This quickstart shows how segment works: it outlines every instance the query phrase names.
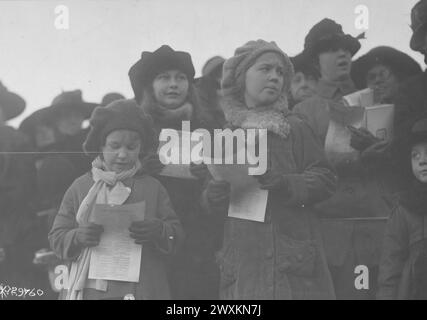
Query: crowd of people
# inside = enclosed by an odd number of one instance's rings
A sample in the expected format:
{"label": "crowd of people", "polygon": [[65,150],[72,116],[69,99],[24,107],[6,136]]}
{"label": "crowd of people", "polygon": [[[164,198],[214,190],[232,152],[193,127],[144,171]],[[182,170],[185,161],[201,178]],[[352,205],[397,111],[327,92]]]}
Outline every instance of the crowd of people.
{"label": "crowd of people", "polygon": [[[134,97],[127,99],[119,93],[107,93],[99,104],[84,101],[80,90],[61,92],[49,106],[39,109],[22,121],[18,130],[8,126],[6,122],[24,112],[26,102],[0,83],[0,284],[17,287],[42,289],[48,299],[205,299],[427,299],[427,247],[424,217],[427,213],[427,75],[411,57],[395,48],[380,45],[353,61],[353,57],[360,49],[362,36],[347,35],[336,21],[325,18],[312,27],[305,38],[303,52],[291,58],[273,42],[261,40],[250,41],[238,47],[228,60],[217,55],[206,62],[200,78],[196,78],[191,54],[164,45],[152,52],[144,51],[128,72]],[[266,129],[268,137],[267,153],[268,165],[265,174],[253,177],[268,194],[264,222],[228,217],[231,191],[230,182],[213,178],[206,165],[191,163],[190,168],[193,179],[161,174],[164,167],[158,157],[159,135],[163,129],[181,130],[183,121],[189,121],[191,129]],[[91,256],[106,229],[93,218],[99,205],[123,206],[144,212],[144,219],[129,224],[129,237],[142,246],[139,279],[134,282],[89,278]],[[356,159],[332,165],[324,148],[330,123],[345,118],[352,110],[343,100],[344,96],[366,88],[372,89],[374,104],[394,104],[394,139],[383,139],[362,128],[351,128],[350,147],[359,154]],[[421,0],[412,8],[410,48],[427,56],[427,0]],[[355,268],[361,264],[369,268],[369,285],[361,290],[355,284]],[[68,287],[58,287],[56,268],[65,264],[70,272]]]}

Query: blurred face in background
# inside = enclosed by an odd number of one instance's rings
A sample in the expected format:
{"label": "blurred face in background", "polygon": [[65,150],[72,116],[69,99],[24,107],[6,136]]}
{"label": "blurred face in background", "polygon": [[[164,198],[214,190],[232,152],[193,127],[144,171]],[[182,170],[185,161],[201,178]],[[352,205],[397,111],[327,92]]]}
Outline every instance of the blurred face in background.
{"label": "blurred face in background", "polygon": [[291,83],[291,93],[293,98],[295,102],[300,102],[313,96],[316,92],[317,82],[317,78],[312,75],[305,74],[301,71],[297,71],[294,76]]}
{"label": "blurred face in background", "polygon": [[379,64],[372,67],[368,72],[366,76],[366,81],[367,87],[374,90],[374,102],[378,103],[387,102],[391,102],[397,91],[398,86],[399,82],[397,78],[390,68],[384,65]]}
{"label": "blurred face in background", "polygon": [[427,183],[427,143],[425,142],[423,143],[419,143],[413,146],[412,148],[411,157],[412,169],[413,173],[417,180],[423,183]]}
{"label": "blurred face in background", "polygon": [[246,104],[249,108],[254,108],[262,106],[267,106],[272,104],[278,100],[282,92],[284,83],[284,64],[282,59],[277,53],[264,53],[259,57],[251,67],[247,70],[245,78],[245,88],[244,97]]}
{"label": "blurred face in background", "polygon": [[183,105],[187,98],[189,87],[189,82],[187,78],[186,74],[179,70],[168,70],[161,73],[156,76],[153,81],[153,88],[154,96],[157,102],[162,106],[169,109],[175,109]]}
{"label": "blurred face in background", "polygon": [[35,142],[37,147],[40,148],[47,146],[51,144],[55,143],[56,139],[55,130],[51,127],[47,125],[41,124],[36,127],[35,134]]}
{"label": "blurred face in background", "polygon": [[105,141],[105,145],[102,149],[102,156],[108,170],[118,173],[131,169],[135,166],[138,159],[141,148],[141,139],[138,133],[130,130],[115,130],[107,135]]}
{"label": "blurred face in background", "polygon": [[323,52],[318,55],[319,61],[319,66],[321,77],[322,79],[330,81],[339,81],[347,79],[349,77],[351,69],[351,54],[349,50],[342,48],[332,48],[330,51]]}
{"label": "blurred face in background", "polygon": [[63,116],[59,117],[56,123],[57,128],[60,133],[64,135],[74,135],[78,133],[82,130],[82,126],[84,119],[84,117],[78,114],[72,113],[70,114],[64,114]]}

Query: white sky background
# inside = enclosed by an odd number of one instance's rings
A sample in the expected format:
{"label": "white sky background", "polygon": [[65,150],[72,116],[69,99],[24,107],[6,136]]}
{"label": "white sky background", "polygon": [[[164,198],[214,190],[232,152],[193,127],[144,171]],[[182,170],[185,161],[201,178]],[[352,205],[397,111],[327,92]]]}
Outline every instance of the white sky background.
{"label": "white sky background", "polygon": [[[15,126],[26,116],[39,108],[49,105],[54,97],[63,90],[82,89],[84,101],[100,102],[104,94],[111,91],[117,91],[129,98],[133,96],[127,74],[130,67],[144,50],[153,51],[163,44],[168,44],[175,49],[190,52],[198,75],[205,61],[214,55],[231,56],[236,48],[249,40],[262,39],[276,42],[290,57],[302,51],[305,35],[314,24],[327,16],[343,25],[344,32],[356,35],[363,31],[355,28],[356,5],[365,5],[369,10],[369,27],[366,33],[367,40],[362,40],[362,48],[356,57],[379,45],[389,45],[407,53],[416,59],[424,68],[423,57],[409,49],[409,40],[412,33],[410,27],[410,10],[418,0],[213,0],[99,0],[47,1],[43,0],[23,1],[0,1],[0,79],[10,90],[23,96],[27,102],[27,108],[24,114],[10,123]],[[55,9],[57,5],[66,5],[69,9],[70,29],[58,30],[54,27]]]}

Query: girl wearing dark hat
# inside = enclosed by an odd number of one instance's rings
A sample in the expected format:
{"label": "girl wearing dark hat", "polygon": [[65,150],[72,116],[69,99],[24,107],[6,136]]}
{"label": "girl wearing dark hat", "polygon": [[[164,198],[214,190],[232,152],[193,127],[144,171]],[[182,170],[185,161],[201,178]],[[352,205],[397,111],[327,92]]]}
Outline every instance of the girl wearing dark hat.
{"label": "girl wearing dark hat", "polygon": [[417,62],[405,53],[390,47],[382,46],[373,49],[353,62],[351,75],[358,89],[371,88],[374,92],[374,101],[377,103],[393,103],[396,95],[399,84],[411,77],[421,74],[422,70]]}
{"label": "girl wearing dark hat", "polygon": [[[375,285],[371,285],[369,290],[357,290],[354,285],[354,267],[358,265],[366,265],[370,267],[371,273],[375,272],[378,262],[376,257],[381,245],[379,234],[382,226],[379,222],[373,223],[367,219],[373,217],[386,219],[389,213],[389,206],[386,200],[389,196],[388,190],[380,182],[378,167],[368,166],[358,159],[353,161],[343,161],[335,166],[339,177],[337,192],[330,198],[316,205],[316,210],[324,217],[329,217],[323,223],[324,240],[330,269],[334,280],[336,294],[338,299],[368,299],[374,297]],[[319,140],[324,146],[331,119],[345,119],[351,110],[342,103],[342,97],[357,90],[350,76],[352,65],[352,57],[360,48],[359,37],[355,38],[343,32],[341,25],[329,19],[324,19],[314,26],[309,32],[305,39],[304,51],[313,59],[320,72],[320,77],[317,87],[317,95],[296,105],[294,111],[304,115],[314,130]],[[366,223],[360,225],[354,220],[349,218],[366,219]],[[353,139],[352,147],[360,151],[364,150],[355,146],[358,140]],[[365,240],[369,239],[368,245]]]}
{"label": "girl wearing dark hat", "polygon": [[405,160],[402,167],[411,179],[410,187],[399,195],[387,225],[384,238],[384,246],[381,259],[379,278],[379,289],[377,295],[378,299],[427,299],[427,120],[425,116],[416,122],[406,137],[402,137],[396,143],[400,144],[399,157],[403,152]]}
{"label": "girl wearing dark hat", "polygon": [[[155,179],[142,173],[141,158],[156,146],[152,124],[142,113],[133,100],[118,100],[106,107],[100,107],[95,110],[91,119],[91,129],[84,144],[85,152],[90,156],[96,156],[90,172],[75,180],[66,193],[49,235],[50,246],[60,258],[69,262],[69,287],[64,293],[64,298],[72,300],[89,299],[120,299],[131,296],[135,299],[170,299],[170,294],[166,269],[166,256],[174,254],[183,238],[182,226],[169,203],[169,196],[161,184]],[[90,222],[95,204],[122,205],[132,204],[145,207],[143,220],[133,221],[129,227],[130,237],[138,244],[143,245],[142,251],[139,280],[135,282],[128,282],[88,278],[92,248],[97,247],[104,230],[103,226]]]}
{"label": "girl wearing dark hat", "polygon": [[[182,121],[190,121],[191,130],[198,128],[196,112],[198,105],[193,84],[195,72],[191,57],[187,52],[177,51],[166,45],[153,52],[142,51],[141,59],[130,68],[129,75],[136,101],[143,110],[152,117],[157,134],[163,129],[170,129],[182,130]],[[217,299],[218,272],[214,259],[215,246],[214,241],[215,235],[210,220],[201,215],[202,210],[199,203],[203,179],[185,179],[177,177],[158,175],[159,181],[164,185],[171,197],[172,204],[183,225],[186,235],[186,240],[181,253],[174,262],[171,271],[171,285],[174,299]],[[202,178],[207,172],[202,167],[201,174]]]}
{"label": "girl wearing dark hat", "polygon": [[[312,209],[312,205],[330,196],[335,190],[335,176],[324,156],[324,152],[316,140],[312,131],[302,119],[289,111],[287,98],[293,73],[293,67],[287,55],[273,42],[251,41],[236,49],[234,56],[225,62],[222,83],[224,98],[222,103],[228,126],[232,128],[253,129],[266,129],[268,133],[267,154],[261,156],[267,157],[268,166],[265,174],[254,177],[260,182],[261,188],[269,191],[264,222],[256,222],[248,220],[225,217],[225,225],[223,246],[218,256],[221,272],[221,281],[220,294],[221,299],[333,299],[335,296],[323,249],[317,218]],[[211,209],[211,214],[227,216],[230,186],[226,181],[211,180],[208,184],[205,193],[205,201]]]}

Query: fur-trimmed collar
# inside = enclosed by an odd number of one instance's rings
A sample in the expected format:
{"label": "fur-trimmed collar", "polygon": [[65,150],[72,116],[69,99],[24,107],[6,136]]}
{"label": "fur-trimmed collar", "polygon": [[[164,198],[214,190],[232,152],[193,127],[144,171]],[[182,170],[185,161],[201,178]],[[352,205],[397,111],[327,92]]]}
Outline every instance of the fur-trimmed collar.
{"label": "fur-trimmed collar", "polygon": [[224,97],[221,101],[221,106],[224,112],[226,120],[230,126],[246,129],[265,129],[278,135],[285,139],[289,136],[291,127],[286,117],[290,112],[287,107],[287,103],[285,98],[279,99],[274,105],[263,108],[250,109],[243,103],[235,99],[228,97]]}

